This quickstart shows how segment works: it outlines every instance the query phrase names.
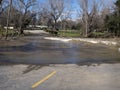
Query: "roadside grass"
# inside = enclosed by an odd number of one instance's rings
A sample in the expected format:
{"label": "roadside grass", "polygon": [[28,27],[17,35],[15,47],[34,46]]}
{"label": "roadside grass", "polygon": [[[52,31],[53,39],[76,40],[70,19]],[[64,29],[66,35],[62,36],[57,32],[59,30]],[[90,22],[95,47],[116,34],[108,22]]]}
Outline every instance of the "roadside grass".
{"label": "roadside grass", "polygon": [[89,37],[93,38],[91,37],[98,38],[108,38],[113,36],[113,35],[107,32],[92,32],[89,36]]}
{"label": "roadside grass", "polygon": [[74,30],[61,30],[58,32],[58,36],[63,37],[80,37],[80,31]]}
{"label": "roadside grass", "polygon": [[[19,33],[14,30],[12,30],[8,29],[8,36],[17,35]],[[3,38],[6,34],[6,30],[5,29],[1,29],[0,27],[0,36],[3,36]]]}

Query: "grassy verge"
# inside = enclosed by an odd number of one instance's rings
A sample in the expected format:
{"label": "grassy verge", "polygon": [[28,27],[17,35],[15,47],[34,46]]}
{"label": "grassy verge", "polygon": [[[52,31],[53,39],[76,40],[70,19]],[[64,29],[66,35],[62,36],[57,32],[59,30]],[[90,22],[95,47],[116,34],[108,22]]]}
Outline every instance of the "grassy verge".
{"label": "grassy verge", "polygon": [[72,30],[60,30],[58,33],[59,36],[62,37],[80,37],[80,31]]}
{"label": "grassy verge", "polygon": [[89,37],[93,38],[91,37],[98,38],[108,38],[113,36],[113,35],[107,32],[92,32],[89,36]]}
{"label": "grassy verge", "polygon": [[[17,35],[19,33],[14,30],[8,30],[8,36]],[[6,34],[6,30],[4,29],[0,29],[0,36],[3,36],[3,38]]]}

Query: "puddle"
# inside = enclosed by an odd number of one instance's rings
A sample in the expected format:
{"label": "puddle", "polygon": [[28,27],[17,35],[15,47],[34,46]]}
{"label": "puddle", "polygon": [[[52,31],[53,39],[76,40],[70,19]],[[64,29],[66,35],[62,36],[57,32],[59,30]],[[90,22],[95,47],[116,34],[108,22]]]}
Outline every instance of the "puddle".
{"label": "puddle", "polygon": [[[120,63],[120,54],[118,51],[118,50],[111,49],[106,46],[100,45],[88,44],[81,42],[70,42],[66,43],[59,41],[48,40],[44,39],[40,36],[32,37],[34,36],[27,36],[21,39],[23,39],[24,40],[24,44],[11,45],[10,43],[7,43],[7,45],[0,45],[0,62],[16,63],[25,64],[34,64],[41,65],[48,64],[46,65],[53,64],[76,64],[80,65],[97,64],[108,63],[112,64],[113,63]],[[23,43],[22,40],[20,40],[19,43]]]}

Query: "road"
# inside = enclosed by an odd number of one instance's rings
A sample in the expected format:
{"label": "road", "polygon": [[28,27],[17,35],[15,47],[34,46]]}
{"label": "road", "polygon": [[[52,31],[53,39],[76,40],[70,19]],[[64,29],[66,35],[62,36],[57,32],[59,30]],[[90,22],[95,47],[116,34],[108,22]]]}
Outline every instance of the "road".
{"label": "road", "polygon": [[[84,66],[80,66],[72,64],[67,64],[69,65],[51,65],[47,66],[31,65],[10,65],[0,66],[0,90],[120,90],[120,64],[106,64],[98,65]],[[34,88],[32,88],[32,85],[41,80],[52,72],[56,70],[56,74],[51,77],[47,80],[45,81],[41,84]]]}
{"label": "road", "polygon": [[[114,48],[109,48],[108,46],[100,45],[88,44],[90,43],[71,41],[69,42],[65,40],[58,41],[58,40],[53,41],[44,39],[44,37],[49,36],[47,33],[41,32],[41,34],[37,36],[36,35],[30,36],[26,36],[18,40],[6,41],[0,41],[0,90],[120,90],[120,55],[118,51]],[[32,86],[36,86],[33,89]]]}

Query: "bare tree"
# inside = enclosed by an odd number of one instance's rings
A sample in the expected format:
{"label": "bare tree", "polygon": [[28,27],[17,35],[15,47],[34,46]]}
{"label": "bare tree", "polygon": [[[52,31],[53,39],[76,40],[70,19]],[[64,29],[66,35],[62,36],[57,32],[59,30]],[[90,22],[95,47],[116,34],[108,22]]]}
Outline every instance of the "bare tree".
{"label": "bare tree", "polygon": [[79,2],[80,9],[80,13],[82,17],[83,23],[85,23],[85,25],[86,33],[85,33],[87,37],[88,29],[88,0],[78,0]]}
{"label": "bare tree", "polygon": [[8,15],[6,27],[6,32],[5,39],[7,39],[8,35],[8,30],[10,18],[11,7],[12,5],[12,0],[10,0],[9,9],[8,11]]}
{"label": "bare tree", "polygon": [[9,5],[9,1],[2,0],[0,6],[0,15],[7,9]]}
{"label": "bare tree", "polygon": [[36,0],[18,0],[20,1],[19,4],[19,11],[21,11],[21,16],[19,20],[20,22],[20,29],[19,27],[20,34],[21,34],[25,33],[23,31],[23,26],[25,25],[23,25],[27,17],[26,18],[27,14],[27,13],[32,6],[36,5]]}
{"label": "bare tree", "polygon": [[79,9],[80,16],[82,17],[83,26],[85,27],[85,34],[84,32],[85,37],[87,37],[89,33],[90,33],[93,28],[94,26],[95,28],[98,19],[101,7],[101,2],[99,2],[99,5],[96,0],[90,0],[92,1],[88,0],[78,0],[79,2],[80,11]]}
{"label": "bare tree", "polygon": [[49,27],[48,22],[50,18],[50,14],[47,9],[48,8],[42,7],[41,8],[41,9],[39,13],[39,22],[38,23],[42,25],[48,25]]}
{"label": "bare tree", "polygon": [[56,28],[57,23],[58,19],[59,19],[63,12],[64,8],[64,0],[49,0],[50,10],[49,10],[54,23],[54,28],[56,31],[57,27]]}
{"label": "bare tree", "polygon": [[66,23],[69,23],[66,21],[70,21],[71,17],[74,12],[73,11],[72,3],[71,0],[66,0],[64,1],[65,3],[64,7],[65,5],[64,9],[65,8],[61,16],[60,15],[61,25],[61,29],[65,30],[66,28]]}

